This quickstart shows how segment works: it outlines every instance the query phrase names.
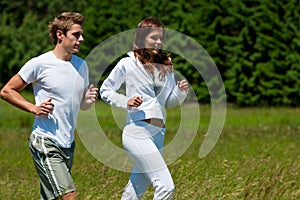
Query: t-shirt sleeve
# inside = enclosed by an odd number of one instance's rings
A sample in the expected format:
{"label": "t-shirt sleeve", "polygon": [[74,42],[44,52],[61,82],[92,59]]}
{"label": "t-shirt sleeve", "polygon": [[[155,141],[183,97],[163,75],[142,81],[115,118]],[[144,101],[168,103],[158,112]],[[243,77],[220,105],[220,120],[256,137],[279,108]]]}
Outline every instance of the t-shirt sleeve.
{"label": "t-shirt sleeve", "polygon": [[89,71],[87,63],[84,61],[83,63],[84,67],[83,65],[84,73],[83,71],[84,75],[84,86],[86,89],[89,85]]}
{"label": "t-shirt sleeve", "polygon": [[77,70],[80,75],[84,80],[84,86],[86,89],[89,85],[89,71],[88,66],[86,61],[75,55],[73,55],[71,62],[71,63],[76,70]]}
{"label": "t-shirt sleeve", "polygon": [[21,69],[20,69],[18,73],[23,80],[27,83],[29,84],[37,80],[37,76],[39,68],[35,58],[33,58],[25,63]]}

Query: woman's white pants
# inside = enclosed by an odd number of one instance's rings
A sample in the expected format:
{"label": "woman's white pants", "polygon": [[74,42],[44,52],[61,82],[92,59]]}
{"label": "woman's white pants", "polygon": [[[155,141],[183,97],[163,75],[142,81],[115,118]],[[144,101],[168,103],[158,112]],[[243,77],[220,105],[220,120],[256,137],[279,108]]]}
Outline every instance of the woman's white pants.
{"label": "woman's white pants", "polygon": [[137,122],[129,123],[124,128],[122,136],[123,145],[128,154],[134,161],[134,166],[128,183],[126,186],[122,195],[122,200],[134,200],[141,199],[144,193],[147,189],[150,184],[152,184],[154,191],[154,200],[165,200],[172,199],[173,194],[174,190],[174,184],[170,173],[161,153],[164,145],[165,128],[161,128],[147,123],[142,121]]}

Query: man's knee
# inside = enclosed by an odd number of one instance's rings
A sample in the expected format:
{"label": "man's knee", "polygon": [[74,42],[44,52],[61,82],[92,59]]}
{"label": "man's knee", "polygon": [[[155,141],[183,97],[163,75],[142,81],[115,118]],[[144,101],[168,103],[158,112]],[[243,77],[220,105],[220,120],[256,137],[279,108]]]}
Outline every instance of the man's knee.
{"label": "man's knee", "polygon": [[70,192],[65,194],[60,198],[63,200],[79,200],[78,195],[76,191],[72,191],[74,192]]}

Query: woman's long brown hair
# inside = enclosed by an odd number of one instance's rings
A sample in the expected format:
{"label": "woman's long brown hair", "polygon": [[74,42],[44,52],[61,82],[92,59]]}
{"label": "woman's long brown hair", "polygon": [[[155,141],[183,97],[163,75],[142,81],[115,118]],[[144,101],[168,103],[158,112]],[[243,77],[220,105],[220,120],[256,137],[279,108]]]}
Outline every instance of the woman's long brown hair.
{"label": "woman's long brown hair", "polygon": [[159,52],[156,54],[152,53],[149,49],[145,48],[145,38],[156,28],[163,28],[163,35],[165,38],[165,32],[163,23],[158,20],[157,18],[150,17],[145,19],[138,24],[138,26],[135,31],[135,37],[133,46],[133,50],[135,57],[137,57],[143,65],[148,73],[149,73],[153,75],[153,73],[156,66],[160,71],[159,76],[160,79],[163,79],[168,72],[173,72],[173,64],[170,58],[170,55],[168,54],[163,53],[162,49],[159,49]]}

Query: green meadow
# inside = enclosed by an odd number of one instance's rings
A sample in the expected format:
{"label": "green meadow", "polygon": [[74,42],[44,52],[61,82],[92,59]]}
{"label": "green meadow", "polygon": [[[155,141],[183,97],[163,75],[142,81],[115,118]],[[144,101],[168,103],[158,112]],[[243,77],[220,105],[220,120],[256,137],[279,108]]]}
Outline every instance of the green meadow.
{"label": "green meadow", "polygon": [[[205,157],[201,159],[197,156],[210,122],[211,109],[209,105],[199,105],[201,119],[194,118],[188,119],[193,124],[200,123],[197,133],[191,144],[183,154],[173,162],[168,165],[176,186],[175,199],[182,200],[225,199],[300,199],[300,108],[239,108],[228,104],[225,123],[221,136],[212,151]],[[39,199],[39,182],[31,158],[27,142],[34,116],[19,110],[0,100],[0,199],[6,200],[21,199]],[[130,174],[126,172],[117,170],[103,164],[89,152],[76,132],[76,147],[75,158],[72,172],[81,200],[110,200],[119,199]],[[121,129],[117,124],[112,116],[112,108],[100,101],[94,106],[99,123],[111,142],[121,147]],[[168,117],[166,139],[167,145],[176,134],[180,123],[181,110],[177,108],[168,111]],[[153,190],[150,186],[143,199],[152,199]],[[193,107],[198,105],[190,105],[188,112],[193,112]]]}

